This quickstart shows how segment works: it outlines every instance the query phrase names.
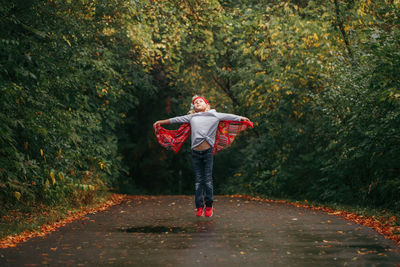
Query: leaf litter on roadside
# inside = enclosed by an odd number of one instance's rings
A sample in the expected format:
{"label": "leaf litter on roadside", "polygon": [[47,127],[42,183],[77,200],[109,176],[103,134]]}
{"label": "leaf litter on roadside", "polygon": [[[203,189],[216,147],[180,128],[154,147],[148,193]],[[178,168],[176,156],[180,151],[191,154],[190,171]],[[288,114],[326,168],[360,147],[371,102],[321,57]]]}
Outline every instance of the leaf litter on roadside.
{"label": "leaf litter on roadside", "polygon": [[[39,230],[31,231],[25,231],[21,233],[14,235],[10,235],[0,240],[0,248],[5,248],[14,247],[18,244],[26,241],[31,238],[36,237],[44,237],[48,234],[65,225],[76,220],[82,219],[85,215],[105,210],[114,205],[121,203],[127,196],[119,194],[112,194],[107,201],[101,204],[94,208],[83,208],[79,211],[68,214],[66,218],[62,220],[49,224],[42,225]],[[57,248],[51,248],[51,250],[56,250]],[[89,220],[92,222],[94,220]]]}
{"label": "leaf litter on roadside", "polygon": [[[304,208],[326,212],[330,215],[340,216],[349,221],[365,226],[372,228],[377,232],[382,235],[387,239],[392,239],[400,248],[400,218],[392,215],[389,219],[385,218],[378,218],[374,216],[369,217],[369,216],[358,215],[351,212],[346,211],[336,210],[330,207],[318,206],[311,205],[307,204],[302,204],[291,202],[284,200],[276,200],[264,199],[260,197],[254,197],[246,195],[231,195],[231,197],[244,198],[242,199],[251,200],[265,202],[282,203]],[[343,234],[344,232],[338,231],[339,234]],[[330,223],[330,221],[327,222]]]}

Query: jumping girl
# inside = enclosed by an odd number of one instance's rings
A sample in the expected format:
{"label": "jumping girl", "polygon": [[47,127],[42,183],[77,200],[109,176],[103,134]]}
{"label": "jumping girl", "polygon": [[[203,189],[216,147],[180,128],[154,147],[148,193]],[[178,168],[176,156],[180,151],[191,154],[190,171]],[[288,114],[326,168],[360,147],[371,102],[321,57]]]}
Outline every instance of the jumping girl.
{"label": "jumping girl", "polygon": [[[216,112],[216,109],[211,109],[207,100],[203,97],[195,95],[192,99],[192,105],[193,109],[186,115],[158,121],[153,124],[158,141],[163,147],[173,150],[176,154],[191,132],[191,138],[192,160],[195,177],[195,194],[196,216],[202,216],[203,214],[207,217],[213,216],[213,182],[212,178],[213,160],[213,155],[220,150],[230,145],[238,133],[253,125],[248,118],[232,114]],[[159,125],[177,123],[184,124],[177,130],[166,130]]]}

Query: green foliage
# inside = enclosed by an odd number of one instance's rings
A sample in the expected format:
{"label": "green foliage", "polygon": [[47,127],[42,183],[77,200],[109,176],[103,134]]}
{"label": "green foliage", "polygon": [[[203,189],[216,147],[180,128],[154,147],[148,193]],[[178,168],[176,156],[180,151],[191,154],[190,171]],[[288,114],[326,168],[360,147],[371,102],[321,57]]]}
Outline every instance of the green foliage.
{"label": "green foliage", "polygon": [[[247,160],[243,164],[240,178],[235,178],[226,188],[232,192],[236,190],[273,196],[334,202],[381,206],[393,209],[399,209],[398,184],[399,179],[397,163],[399,159],[399,78],[399,30],[397,26],[399,21],[398,4],[374,3],[359,1],[352,6],[336,6],[332,3],[318,3],[310,1],[304,9],[284,2],[267,8],[268,14],[259,15],[259,23],[265,30],[257,30],[253,17],[257,17],[257,10],[250,10],[249,23],[245,20],[239,32],[250,32],[252,38],[242,39],[241,53],[249,58],[241,67],[242,74],[239,82],[233,86],[259,130],[257,136],[252,141],[257,145],[248,149]],[[267,17],[263,22],[263,15]]]}
{"label": "green foliage", "polygon": [[0,4],[0,14],[4,22],[0,34],[0,198],[7,207],[20,203],[59,203],[72,197],[80,202],[90,202],[95,192],[109,188],[128,193],[193,193],[193,184],[189,144],[185,145],[178,155],[163,150],[157,143],[151,126],[154,121],[187,113],[192,94],[204,94],[216,110],[248,116],[255,124],[255,128],[240,136],[231,148],[216,156],[214,172],[217,192],[235,193],[239,192],[346,204],[351,203],[396,209],[400,208],[399,159],[400,92],[399,1],[319,1],[294,0],[290,1],[218,1],[214,0],[188,1],[67,1],[49,0]]}
{"label": "green foliage", "polygon": [[[111,188],[121,174],[122,167],[118,149],[117,126],[121,124],[129,109],[134,109],[140,100],[156,90],[149,81],[145,70],[134,61],[140,59],[139,53],[131,48],[135,45],[127,35],[126,24],[136,11],[129,4],[117,1],[32,1],[28,5],[19,1],[0,5],[0,9],[3,27],[0,31],[0,67],[1,83],[0,114],[1,126],[0,144],[1,164],[0,199],[6,209],[16,204],[29,205],[39,202],[54,204],[74,201],[78,203],[90,202],[96,192]],[[148,93],[140,93],[143,89]]]}

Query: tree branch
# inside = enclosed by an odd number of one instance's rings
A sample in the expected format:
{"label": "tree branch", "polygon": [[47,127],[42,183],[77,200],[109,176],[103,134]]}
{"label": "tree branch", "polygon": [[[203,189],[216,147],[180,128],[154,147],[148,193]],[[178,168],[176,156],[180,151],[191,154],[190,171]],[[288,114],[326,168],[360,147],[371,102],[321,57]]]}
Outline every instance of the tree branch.
{"label": "tree branch", "polygon": [[232,101],[234,105],[234,107],[236,106],[240,106],[239,103],[236,98],[235,98],[230,90],[229,80],[227,81],[225,85],[214,75],[212,75],[212,77],[215,82],[227,95]]}
{"label": "tree branch", "polygon": [[353,55],[351,50],[350,45],[348,38],[348,37],[344,28],[343,22],[340,19],[340,12],[337,0],[334,0],[335,6],[335,10],[336,14],[337,24],[339,27],[341,33],[343,37],[346,47],[348,53],[351,59],[353,59]]}

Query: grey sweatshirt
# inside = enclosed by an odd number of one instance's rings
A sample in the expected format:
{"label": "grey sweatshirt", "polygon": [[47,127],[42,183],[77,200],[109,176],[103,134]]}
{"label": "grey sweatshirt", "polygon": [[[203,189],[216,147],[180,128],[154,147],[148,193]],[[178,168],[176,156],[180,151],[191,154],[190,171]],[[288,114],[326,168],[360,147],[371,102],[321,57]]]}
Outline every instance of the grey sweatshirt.
{"label": "grey sweatshirt", "polygon": [[224,120],[236,121],[240,121],[242,117],[237,115],[225,113],[220,113],[213,109],[206,112],[200,112],[192,114],[181,116],[176,117],[169,119],[170,123],[190,123],[191,129],[191,149],[201,144],[205,139],[213,148],[215,141],[216,131],[218,127],[219,121]]}

